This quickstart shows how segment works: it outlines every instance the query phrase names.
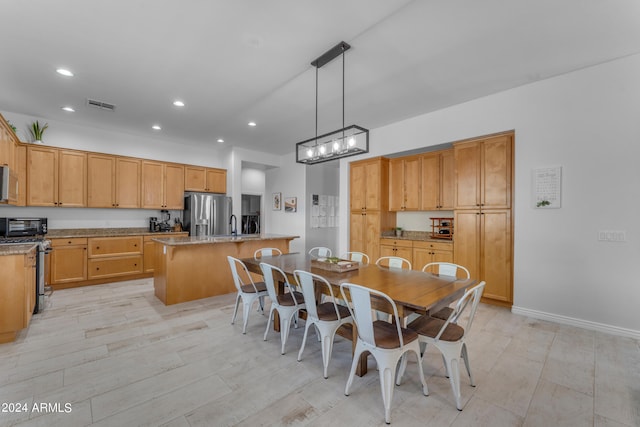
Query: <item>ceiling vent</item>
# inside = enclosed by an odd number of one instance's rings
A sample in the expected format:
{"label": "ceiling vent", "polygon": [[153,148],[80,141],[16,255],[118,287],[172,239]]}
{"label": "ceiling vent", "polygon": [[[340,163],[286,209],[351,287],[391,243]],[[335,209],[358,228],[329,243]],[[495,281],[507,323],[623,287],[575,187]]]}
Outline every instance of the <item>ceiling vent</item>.
{"label": "ceiling vent", "polygon": [[102,110],[113,111],[115,110],[115,105],[97,100],[87,99],[87,105],[91,107],[102,109]]}

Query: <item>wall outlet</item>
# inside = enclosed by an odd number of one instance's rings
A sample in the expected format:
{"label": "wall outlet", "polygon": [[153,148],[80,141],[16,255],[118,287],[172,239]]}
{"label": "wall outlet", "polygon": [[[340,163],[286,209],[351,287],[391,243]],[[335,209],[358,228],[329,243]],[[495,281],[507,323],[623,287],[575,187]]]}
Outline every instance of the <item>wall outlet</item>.
{"label": "wall outlet", "polygon": [[602,230],[598,231],[598,241],[619,242],[626,242],[626,231]]}

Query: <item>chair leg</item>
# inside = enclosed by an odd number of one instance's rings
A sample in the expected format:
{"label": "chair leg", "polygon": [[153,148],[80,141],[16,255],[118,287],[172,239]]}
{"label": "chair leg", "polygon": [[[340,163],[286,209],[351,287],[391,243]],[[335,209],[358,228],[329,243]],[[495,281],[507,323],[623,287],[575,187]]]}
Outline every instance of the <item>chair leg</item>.
{"label": "chair leg", "polygon": [[280,314],[280,324],[281,346],[281,354],[284,355],[285,351],[286,342],[288,338],[292,319],[295,315],[295,313],[288,314],[290,316],[285,316],[284,314],[279,312]]}
{"label": "chair leg", "polygon": [[322,351],[324,374],[324,378],[327,379],[328,377],[328,366],[330,362],[332,354],[332,349],[334,338],[335,330],[333,331],[324,331],[323,335],[321,330],[322,340]]}
{"label": "chair leg", "polygon": [[353,355],[352,364],[350,372],[345,388],[345,395],[347,396],[349,395],[349,391],[354,379],[356,370],[359,362],[360,357],[364,350],[364,346],[358,341]]}
{"label": "chair leg", "polygon": [[264,296],[260,296],[262,297],[259,297],[259,306],[257,310],[258,311],[264,314]]}
{"label": "chair leg", "polygon": [[232,317],[231,324],[233,325],[235,322],[237,316],[237,312],[239,305],[239,304],[241,297],[240,293],[237,294],[234,310]]}
{"label": "chair leg", "polygon": [[[396,377],[396,385],[400,386],[402,381],[403,376],[406,369],[407,363],[407,352],[405,352],[402,356],[400,360],[400,364]],[[418,358],[418,363],[422,363],[419,357]]]}
{"label": "chair leg", "polygon": [[309,320],[308,318],[307,321],[305,325],[305,329],[302,342],[301,347],[298,354],[297,361],[301,361],[301,358],[306,344],[307,336],[309,329],[312,324]]}
{"label": "chair leg", "polygon": [[461,411],[463,407],[461,401],[460,384],[459,365],[457,357],[452,357],[449,355],[445,359],[446,366],[449,373],[449,378],[452,389],[456,403],[457,409]]}
{"label": "chair leg", "polygon": [[248,300],[248,301],[243,298],[243,334],[246,334],[246,330],[248,323],[249,313],[254,300],[252,299]]}
{"label": "chair leg", "polygon": [[265,341],[267,340],[267,336],[270,328],[273,315],[275,308],[276,307],[272,306],[269,313],[269,317],[267,323],[263,339]]}
{"label": "chair leg", "polygon": [[469,358],[466,343],[463,343],[462,348],[461,357],[463,358],[470,381],[470,385],[473,387],[477,386],[476,385],[473,376],[472,371],[471,373]]}
{"label": "chair leg", "polygon": [[391,358],[383,354],[378,354],[376,360],[379,364],[379,377],[385,413],[385,421],[388,425],[391,421],[390,412],[391,414],[391,404],[393,396],[395,375],[395,370],[398,362],[401,357],[395,358]]}

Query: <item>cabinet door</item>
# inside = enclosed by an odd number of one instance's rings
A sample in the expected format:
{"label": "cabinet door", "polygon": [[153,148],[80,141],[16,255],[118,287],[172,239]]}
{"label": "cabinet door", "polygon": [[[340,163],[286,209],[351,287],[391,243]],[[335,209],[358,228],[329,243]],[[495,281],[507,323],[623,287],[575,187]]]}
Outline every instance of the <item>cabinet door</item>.
{"label": "cabinet door", "polygon": [[380,245],[380,250],[379,255],[380,256],[375,259],[370,259],[370,260],[372,264],[376,262],[379,257],[390,256],[396,256],[394,249],[394,246],[388,245]]}
{"label": "cabinet door", "polygon": [[58,196],[57,180],[58,170],[58,161],[57,163],[58,150],[52,148],[44,147],[29,146],[27,150],[27,172],[28,176],[27,183],[27,206],[57,206]]}
{"label": "cabinet door", "polygon": [[470,272],[471,278],[476,279],[481,279],[480,262],[480,244],[481,240],[480,229],[480,215],[479,211],[467,210],[457,210],[454,215],[455,231],[454,256],[454,263],[465,266]]}
{"label": "cabinet door", "polygon": [[115,188],[115,201],[116,207],[123,208],[140,208],[141,163],[139,159],[123,158],[117,158],[116,163]]}
{"label": "cabinet door", "polygon": [[226,177],[226,170],[218,169],[207,169],[206,173],[207,177],[207,191],[214,193],[226,194],[227,190]]}
{"label": "cabinet door", "polygon": [[422,193],[421,210],[438,210],[440,203],[440,157],[436,152],[421,156],[421,171]]}
{"label": "cabinet door", "polygon": [[52,284],[57,284],[87,280],[87,262],[86,245],[79,246],[75,246],[55,247],[50,255],[51,263],[51,278]]}
{"label": "cabinet door", "polygon": [[355,212],[350,214],[350,250],[353,251],[363,252],[366,253],[365,230],[365,215],[359,212]]}
{"label": "cabinet door", "polygon": [[145,273],[154,271],[154,267],[155,253],[156,242],[152,241],[145,241],[144,243],[143,264]]}
{"label": "cabinet door", "polygon": [[185,166],[185,180],[184,191],[206,191],[206,169],[203,167]]}
{"label": "cabinet door", "polygon": [[390,160],[389,165],[389,209],[392,211],[400,211],[404,209],[405,201],[404,174],[404,160],[400,158]]}
{"label": "cabinet door", "polygon": [[507,135],[493,138],[483,141],[482,146],[482,163],[481,204],[483,209],[488,208],[500,208],[505,209],[511,207],[511,189],[512,173],[511,169],[512,161],[512,141],[511,136]]}
{"label": "cabinet door", "polygon": [[417,270],[420,271],[425,265],[433,261],[432,249],[422,248],[413,248],[413,262],[412,264],[413,270]]}
{"label": "cabinet door", "polygon": [[380,224],[381,222],[381,216],[380,212],[372,211],[367,211],[366,215],[364,215],[365,227],[364,235],[365,237],[365,249],[363,252],[367,254],[372,262],[378,259],[379,255],[379,243],[381,232]]}
{"label": "cabinet door", "polygon": [[87,155],[87,203],[88,207],[101,208],[108,208],[115,207],[114,194],[115,196],[114,181],[114,175],[116,160],[114,156],[94,154]]}
{"label": "cabinet door", "polygon": [[477,209],[480,205],[480,157],[481,153],[480,148],[480,142],[473,142],[469,143],[454,144],[456,178],[455,205],[456,209]]}
{"label": "cabinet door", "polygon": [[[484,297],[506,302],[512,302],[512,262],[511,215],[510,210],[486,210],[480,215],[482,223],[480,228],[482,233],[481,250],[481,279],[486,281],[486,286],[483,295]],[[455,247],[458,248],[458,228],[456,228],[456,240]]]}
{"label": "cabinet door", "polygon": [[164,164],[159,162],[143,161],[142,164],[142,183],[141,187],[142,197],[142,208],[151,209],[160,209],[164,208]]}
{"label": "cabinet door", "polygon": [[13,336],[9,337],[3,336],[4,334],[18,331],[24,328],[25,294],[25,268],[27,255],[6,255],[0,257],[0,270],[3,274],[0,277],[0,290],[2,297],[0,300],[0,343],[7,342],[7,338],[13,340]]}
{"label": "cabinet door", "polygon": [[455,159],[453,150],[443,150],[440,155],[440,182],[439,203],[440,209],[447,210],[454,210],[455,179]]}
{"label": "cabinet door", "polygon": [[360,210],[366,207],[366,194],[365,190],[366,186],[366,166],[362,163],[352,163],[350,166],[350,210]]}
{"label": "cabinet door", "polygon": [[184,167],[180,165],[167,164],[165,170],[165,201],[164,205],[165,209],[171,209],[180,210],[184,209]]}
{"label": "cabinet door", "polygon": [[67,207],[86,207],[86,184],[87,180],[86,176],[87,158],[86,153],[72,151],[60,150],[58,154],[58,206]]}
{"label": "cabinet door", "polygon": [[24,327],[28,326],[32,317],[35,306],[36,298],[35,294],[36,272],[36,251],[34,248],[29,254],[25,255],[24,290],[25,288],[24,315]]}
{"label": "cabinet door", "polygon": [[404,210],[420,210],[421,194],[421,162],[419,156],[414,156],[404,160],[404,189],[405,195],[404,206]]}
{"label": "cabinet door", "polygon": [[365,203],[365,207],[368,209],[373,209],[377,210],[381,209],[381,187],[382,183],[381,176],[382,173],[380,160],[375,160],[377,161],[365,164],[365,174],[363,183],[366,196]]}

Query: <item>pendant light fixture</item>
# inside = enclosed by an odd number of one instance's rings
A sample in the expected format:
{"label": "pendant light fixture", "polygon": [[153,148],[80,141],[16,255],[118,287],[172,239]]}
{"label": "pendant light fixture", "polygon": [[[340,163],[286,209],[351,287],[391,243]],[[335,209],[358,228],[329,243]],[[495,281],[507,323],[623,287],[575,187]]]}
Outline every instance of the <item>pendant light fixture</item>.
{"label": "pendant light fixture", "polygon": [[[345,52],[351,47],[346,42],[342,41],[319,57],[310,64],[316,68],[316,85],[315,100],[316,104],[315,127],[315,137],[306,140],[296,144],[296,162],[310,165],[369,152],[369,130],[356,125],[345,127],[345,89],[344,85],[345,77]],[[318,69],[342,54],[342,128],[335,131],[318,136]]]}

